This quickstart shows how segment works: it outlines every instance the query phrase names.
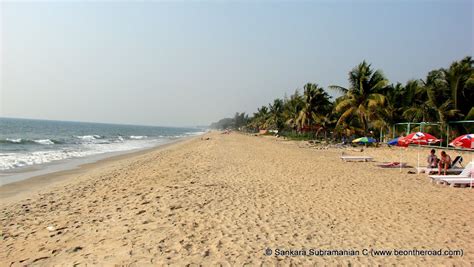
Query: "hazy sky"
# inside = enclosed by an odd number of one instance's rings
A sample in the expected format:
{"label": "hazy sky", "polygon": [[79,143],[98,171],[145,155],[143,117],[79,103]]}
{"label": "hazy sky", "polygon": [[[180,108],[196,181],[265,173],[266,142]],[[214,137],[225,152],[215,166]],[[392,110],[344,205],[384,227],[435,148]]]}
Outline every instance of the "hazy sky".
{"label": "hazy sky", "polygon": [[253,112],[260,106],[302,87],[307,82],[314,82],[326,87],[331,84],[347,85],[347,74],[350,69],[365,59],[384,72],[391,82],[404,82],[413,78],[423,78],[429,70],[448,66],[451,62],[473,54],[473,1],[366,1],[250,2],[179,2],[175,3],[155,2],[74,2],[59,1],[48,3],[0,2],[1,25],[0,116],[174,126],[204,125],[239,111]]}

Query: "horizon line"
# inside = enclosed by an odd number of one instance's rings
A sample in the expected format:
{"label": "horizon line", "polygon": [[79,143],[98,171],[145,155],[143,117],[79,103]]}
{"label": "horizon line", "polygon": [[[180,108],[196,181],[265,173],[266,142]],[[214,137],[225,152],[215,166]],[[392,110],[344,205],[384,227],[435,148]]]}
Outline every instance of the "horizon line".
{"label": "horizon line", "polygon": [[11,119],[26,120],[47,121],[64,122],[83,123],[98,124],[115,125],[132,126],[149,127],[153,127],[174,128],[193,128],[204,127],[208,127],[208,125],[204,125],[184,126],[174,126],[152,125],[138,124],[128,123],[124,123],[104,122],[82,121],[78,120],[74,120],[54,119],[32,118],[26,117],[18,117],[0,116],[0,119]]}

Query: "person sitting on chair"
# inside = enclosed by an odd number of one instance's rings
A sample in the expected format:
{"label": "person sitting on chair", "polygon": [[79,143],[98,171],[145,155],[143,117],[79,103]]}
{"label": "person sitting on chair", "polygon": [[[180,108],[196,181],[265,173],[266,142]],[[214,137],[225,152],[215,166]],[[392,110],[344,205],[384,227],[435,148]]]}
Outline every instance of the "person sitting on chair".
{"label": "person sitting on chair", "polygon": [[428,166],[426,167],[431,168],[437,168],[438,164],[438,158],[435,153],[435,149],[432,149],[430,152],[430,154],[427,159]]}
{"label": "person sitting on chair", "polygon": [[452,161],[449,155],[444,151],[442,151],[441,154],[441,158],[439,162],[438,175],[441,175],[441,170],[444,169],[444,175],[446,175],[447,169],[451,168],[451,165]]}

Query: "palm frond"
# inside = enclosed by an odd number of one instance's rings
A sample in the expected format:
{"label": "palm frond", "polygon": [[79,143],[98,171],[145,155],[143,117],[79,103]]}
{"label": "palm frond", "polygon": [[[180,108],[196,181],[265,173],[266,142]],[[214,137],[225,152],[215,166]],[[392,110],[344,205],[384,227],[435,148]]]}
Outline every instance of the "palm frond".
{"label": "palm frond", "polygon": [[345,94],[350,90],[341,86],[335,85],[330,85],[329,88],[333,90],[337,91],[343,94]]}

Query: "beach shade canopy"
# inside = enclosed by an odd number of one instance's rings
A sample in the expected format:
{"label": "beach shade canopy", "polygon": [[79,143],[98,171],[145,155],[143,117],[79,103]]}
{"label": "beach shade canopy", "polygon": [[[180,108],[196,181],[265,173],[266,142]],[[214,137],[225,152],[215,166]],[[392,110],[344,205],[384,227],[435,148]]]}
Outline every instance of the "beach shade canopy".
{"label": "beach shade canopy", "polygon": [[387,142],[388,145],[395,146],[400,146],[407,147],[409,143],[403,138],[405,137],[400,137],[393,139]]}
{"label": "beach shade canopy", "polygon": [[374,138],[368,137],[362,137],[360,138],[355,139],[351,142],[354,143],[361,143],[365,144],[369,143],[373,143],[377,142]]}
{"label": "beach shade canopy", "polygon": [[416,133],[412,133],[403,138],[403,142],[404,142],[408,145],[409,143],[414,144],[422,145],[433,144],[441,141],[437,138],[427,133],[419,132],[414,132]]}
{"label": "beach shade canopy", "polygon": [[465,134],[467,135],[463,135],[456,138],[450,143],[448,144],[451,146],[458,147],[469,148],[474,149],[474,134]]}
{"label": "beach shade canopy", "polygon": [[[427,133],[420,132],[416,132],[410,134],[403,138],[403,141],[407,143],[422,145],[433,144],[441,141],[441,140]],[[420,158],[419,151],[418,149],[417,162],[417,169],[419,169],[420,165]]]}
{"label": "beach shade canopy", "polygon": [[[387,142],[388,145],[395,146],[404,147],[408,147],[409,142],[406,141],[404,137],[400,137],[393,139]],[[402,150],[400,150],[400,162],[399,160],[398,165],[401,173],[402,169],[403,166],[407,164],[405,163],[403,163],[402,160]]]}

